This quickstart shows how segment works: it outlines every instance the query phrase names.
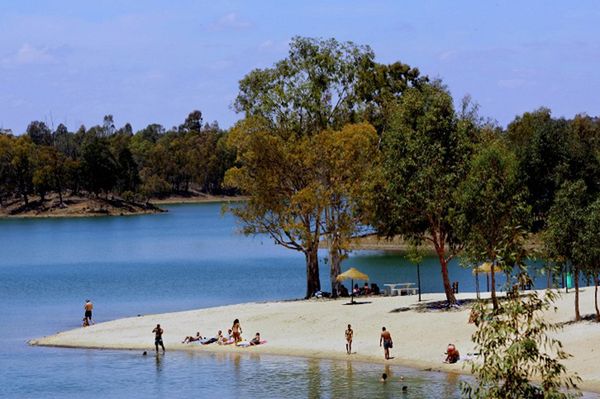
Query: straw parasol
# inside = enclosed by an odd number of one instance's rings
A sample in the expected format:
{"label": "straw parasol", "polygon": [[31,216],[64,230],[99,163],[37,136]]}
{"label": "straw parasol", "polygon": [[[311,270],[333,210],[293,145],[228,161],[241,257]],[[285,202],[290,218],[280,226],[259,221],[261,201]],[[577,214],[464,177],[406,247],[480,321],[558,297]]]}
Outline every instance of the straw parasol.
{"label": "straw parasol", "polygon": [[[479,266],[474,268],[472,272],[476,277],[476,286],[477,296],[479,299],[479,279],[478,277],[480,273],[485,273],[486,277],[487,287],[487,291],[489,291],[490,290],[489,285],[490,285],[489,278],[492,268],[492,263],[490,262],[485,262],[480,265]],[[501,271],[499,267],[495,267],[493,272],[497,273]]]}
{"label": "straw parasol", "polygon": [[353,288],[355,283],[353,283],[354,279],[368,281],[369,279],[368,275],[365,274],[354,268],[349,268],[346,272],[342,273],[337,276],[336,281],[340,282],[351,278],[351,303],[354,303],[354,292]]}

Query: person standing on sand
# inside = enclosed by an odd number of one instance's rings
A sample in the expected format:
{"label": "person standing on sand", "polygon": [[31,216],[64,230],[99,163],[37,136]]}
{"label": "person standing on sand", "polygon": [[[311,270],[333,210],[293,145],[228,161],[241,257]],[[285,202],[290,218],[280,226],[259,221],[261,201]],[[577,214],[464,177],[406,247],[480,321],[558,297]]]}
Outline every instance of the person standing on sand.
{"label": "person standing on sand", "polygon": [[164,331],[158,323],[155,328],[151,331],[156,334],[155,335],[155,349],[158,354],[158,350],[159,344],[162,348],[164,354],[165,353],[165,349],[162,338],[162,333],[163,335]]}
{"label": "person standing on sand", "polygon": [[233,323],[232,330],[232,335],[234,339],[234,343],[242,342],[241,341],[241,337],[242,331],[239,319],[235,319]]}
{"label": "person standing on sand", "polygon": [[346,346],[347,354],[351,354],[352,345],[353,335],[353,331],[350,324],[348,324],[348,327],[346,331],[345,330]]}
{"label": "person standing on sand", "polygon": [[88,324],[89,326],[90,321],[93,325],[94,323],[92,319],[92,314],[93,306],[92,302],[88,299],[86,299],[84,306],[85,314],[84,316],[87,320],[88,318]]}
{"label": "person standing on sand", "polygon": [[382,327],[382,332],[380,336],[380,341],[379,343],[381,348],[382,344],[383,344],[385,359],[390,360],[389,349],[393,348],[393,343],[391,335],[386,329],[386,327]]}

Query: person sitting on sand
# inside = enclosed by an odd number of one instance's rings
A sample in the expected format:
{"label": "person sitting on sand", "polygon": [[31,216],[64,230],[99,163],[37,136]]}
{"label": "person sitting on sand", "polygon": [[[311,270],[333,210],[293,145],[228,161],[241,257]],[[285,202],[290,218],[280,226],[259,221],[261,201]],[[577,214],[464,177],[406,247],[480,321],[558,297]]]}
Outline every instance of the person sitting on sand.
{"label": "person sitting on sand", "polygon": [[379,286],[375,283],[371,283],[371,293],[374,295],[380,295],[381,292]]}
{"label": "person sitting on sand", "polygon": [[182,342],[183,343],[189,343],[201,340],[203,338],[198,331],[196,334],[196,336],[186,336]]}
{"label": "person sitting on sand", "polygon": [[385,360],[390,360],[389,349],[393,348],[393,343],[391,335],[386,329],[386,327],[382,327],[382,331],[380,337],[380,348],[383,344]]}
{"label": "person sitting on sand", "polygon": [[343,297],[349,297],[349,293],[347,288],[342,284],[340,284],[338,291],[338,296]]}
{"label": "person sitting on sand", "polygon": [[241,342],[242,338],[241,339],[242,329],[239,320],[240,319],[235,319],[233,323],[232,329],[232,334],[235,343]]}
{"label": "person sitting on sand", "polygon": [[360,296],[360,290],[357,283],[356,285],[355,283],[353,290],[354,297],[355,296]]}
{"label": "person sitting on sand", "polygon": [[366,281],[362,290],[363,295],[369,295],[371,294],[371,290],[368,283]]}
{"label": "person sitting on sand", "polygon": [[468,323],[471,324],[475,324],[478,328],[479,324],[479,313],[474,309],[476,308],[472,308],[470,313]]}
{"label": "person sitting on sand", "polygon": [[218,342],[216,342],[220,345],[228,345],[233,343],[234,342],[232,336],[232,330],[230,329],[229,328],[226,334],[222,334]]}
{"label": "person sitting on sand", "polygon": [[89,321],[87,317],[84,317],[82,321],[82,326],[84,327],[88,327],[90,325],[89,322]]}
{"label": "person sitting on sand", "polygon": [[454,344],[450,343],[447,348],[447,350],[445,354],[447,355],[445,361],[444,359],[444,363],[448,363],[452,364],[457,362],[460,358],[459,352],[456,348]]}
{"label": "person sitting on sand", "polygon": [[352,346],[353,335],[353,331],[350,324],[349,323],[346,332],[345,330],[346,346],[347,354],[351,354]]}
{"label": "person sitting on sand", "polygon": [[262,344],[261,343],[261,339],[260,334],[261,333],[257,332],[254,338],[250,341],[250,345],[253,346]]}

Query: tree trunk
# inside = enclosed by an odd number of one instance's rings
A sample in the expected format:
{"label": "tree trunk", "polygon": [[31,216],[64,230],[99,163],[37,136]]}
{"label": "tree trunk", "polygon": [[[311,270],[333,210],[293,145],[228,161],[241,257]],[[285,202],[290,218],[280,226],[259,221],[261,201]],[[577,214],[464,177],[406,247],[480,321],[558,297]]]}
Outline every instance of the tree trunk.
{"label": "tree trunk", "polygon": [[314,245],[313,244],[313,248],[309,248],[305,253],[306,261],[307,281],[306,300],[313,296],[315,292],[320,291],[320,282],[318,260],[318,243]]}
{"label": "tree trunk", "polygon": [[495,283],[495,262],[491,262],[491,288],[490,293],[491,291],[491,297],[494,311],[498,311],[498,302],[496,294]]}
{"label": "tree trunk", "polygon": [[579,269],[578,267],[574,265],[573,268],[573,273],[575,292],[575,321],[580,321],[581,319],[580,311],[579,306]]}
{"label": "tree trunk", "polygon": [[422,299],[421,296],[421,287],[420,268],[420,263],[417,263],[417,276],[418,294],[418,300],[420,303]]}
{"label": "tree trunk", "polygon": [[337,242],[337,238],[334,238],[331,245],[329,250],[330,266],[330,275],[332,295],[333,298],[337,298],[338,289],[340,284],[337,280],[338,275],[341,273],[341,257],[339,251]]}
{"label": "tree trunk", "polygon": [[441,268],[442,275],[446,299],[449,305],[456,303],[456,299],[454,294],[452,290],[451,284],[449,278],[447,262],[443,248],[436,247],[436,252],[437,252]]}
{"label": "tree trunk", "polygon": [[599,322],[600,322],[600,311],[598,303],[598,287],[600,283],[600,279],[598,275],[597,274],[594,276],[595,284],[595,303],[596,317],[596,321]]}

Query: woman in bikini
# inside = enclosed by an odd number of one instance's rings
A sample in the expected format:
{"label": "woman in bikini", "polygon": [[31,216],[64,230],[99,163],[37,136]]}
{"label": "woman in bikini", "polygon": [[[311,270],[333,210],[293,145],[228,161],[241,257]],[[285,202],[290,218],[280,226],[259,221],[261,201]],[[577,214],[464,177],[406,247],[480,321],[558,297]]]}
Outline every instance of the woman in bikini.
{"label": "woman in bikini", "polygon": [[241,342],[241,337],[242,331],[239,319],[235,319],[233,323],[232,330],[232,334],[235,343]]}

